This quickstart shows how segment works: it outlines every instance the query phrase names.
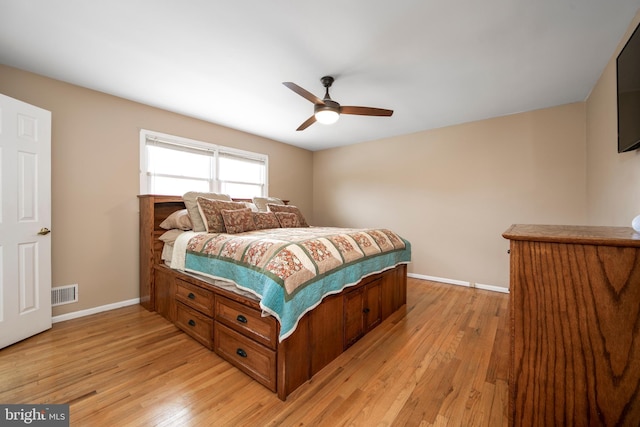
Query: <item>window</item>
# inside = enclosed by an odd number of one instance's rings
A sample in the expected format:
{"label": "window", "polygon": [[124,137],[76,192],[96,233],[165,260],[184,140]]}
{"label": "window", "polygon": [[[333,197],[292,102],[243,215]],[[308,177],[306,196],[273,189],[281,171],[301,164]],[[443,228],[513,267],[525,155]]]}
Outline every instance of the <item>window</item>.
{"label": "window", "polygon": [[182,195],[188,191],[212,192],[228,194],[235,198],[263,197],[267,195],[268,156],[174,136],[141,129],[140,136],[140,194]]}

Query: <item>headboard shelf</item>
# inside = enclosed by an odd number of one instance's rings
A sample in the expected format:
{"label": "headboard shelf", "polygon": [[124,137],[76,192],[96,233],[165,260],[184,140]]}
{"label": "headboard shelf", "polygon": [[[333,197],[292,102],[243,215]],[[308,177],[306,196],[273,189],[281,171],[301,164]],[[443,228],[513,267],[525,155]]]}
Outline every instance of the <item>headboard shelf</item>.
{"label": "headboard shelf", "polygon": [[140,267],[139,275],[140,279],[139,287],[140,291],[140,304],[144,306],[147,310],[155,311],[154,278],[153,269],[155,264],[159,262],[162,245],[158,239],[164,230],[158,225],[173,212],[186,208],[181,196],[151,195],[139,195],[140,218],[139,225]]}

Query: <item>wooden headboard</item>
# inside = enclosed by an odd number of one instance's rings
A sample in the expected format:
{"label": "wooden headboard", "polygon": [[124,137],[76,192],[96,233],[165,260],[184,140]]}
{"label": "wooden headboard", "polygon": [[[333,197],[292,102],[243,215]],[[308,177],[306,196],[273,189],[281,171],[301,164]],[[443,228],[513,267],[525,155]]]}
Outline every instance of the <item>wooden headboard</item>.
{"label": "wooden headboard", "polygon": [[153,270],[155,265],[161,262],[160,258],[162,250],[162,242],[158,239],[166,230],[160,228],[159,224],[172,213],[181,209],[185,209],[185,205],[181,196],[143,195],[139,195],[139,233],[140,267],[139,276],[140,302],[146,309],[155,311],[154,278]]}

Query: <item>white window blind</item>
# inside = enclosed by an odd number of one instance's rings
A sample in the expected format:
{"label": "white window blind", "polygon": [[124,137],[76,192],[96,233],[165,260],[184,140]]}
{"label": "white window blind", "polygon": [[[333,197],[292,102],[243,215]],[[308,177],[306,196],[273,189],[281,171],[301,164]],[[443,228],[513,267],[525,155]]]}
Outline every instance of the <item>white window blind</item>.
{"label": "white window blind", "polygon": [[140,188],[141,194],[181,195],[189,191],[215,192],[228,194],[236,198],[251,198],[255,196],[267,196],[268,157],[263,154],[249,152],[141,129],[140,136]]}

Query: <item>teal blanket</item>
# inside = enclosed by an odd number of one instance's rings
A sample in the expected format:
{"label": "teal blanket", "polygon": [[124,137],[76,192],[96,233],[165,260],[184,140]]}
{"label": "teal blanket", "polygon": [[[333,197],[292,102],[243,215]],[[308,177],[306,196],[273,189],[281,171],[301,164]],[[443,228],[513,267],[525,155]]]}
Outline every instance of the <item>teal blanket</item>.
{"label": "teal blanket", "polygon": [[185,270],[215,278],[234,282],[239,288],[247,290],[259,297],[262,309],[277,318],[280,324],[279,341],[283,340],[293,333],[299,321],[304,314],[320,304],[324,297],[341,292],[345,288],[356,284],[365,277],[411,261],[411,247],[409,242],[391,231],[383,229],[351,229],[320,227],[261,230],[237,234],[199,234],[188,241],[185,260]]}

